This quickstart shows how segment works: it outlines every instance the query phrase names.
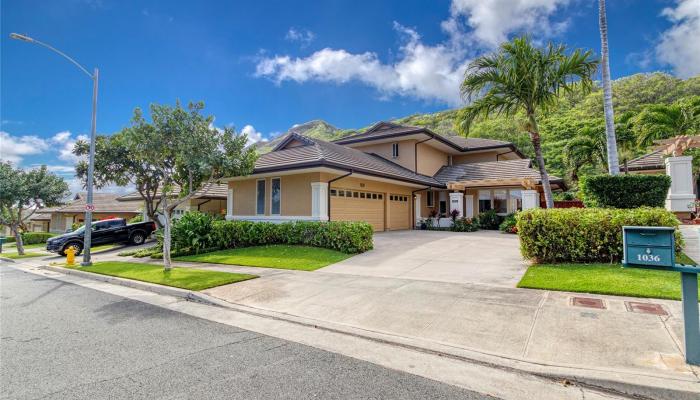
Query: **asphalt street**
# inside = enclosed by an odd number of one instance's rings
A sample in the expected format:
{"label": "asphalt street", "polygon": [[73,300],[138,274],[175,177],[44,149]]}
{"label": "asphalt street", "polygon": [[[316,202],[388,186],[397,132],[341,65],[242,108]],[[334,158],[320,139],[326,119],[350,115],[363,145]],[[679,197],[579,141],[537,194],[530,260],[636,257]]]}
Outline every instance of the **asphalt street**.
{"label": "asphalt street", "polygon": [[490,397],[424,378],[307,346],[204,320],[136,301],[0,266],[0,390],[2,399],[161,399],[486,399]]}

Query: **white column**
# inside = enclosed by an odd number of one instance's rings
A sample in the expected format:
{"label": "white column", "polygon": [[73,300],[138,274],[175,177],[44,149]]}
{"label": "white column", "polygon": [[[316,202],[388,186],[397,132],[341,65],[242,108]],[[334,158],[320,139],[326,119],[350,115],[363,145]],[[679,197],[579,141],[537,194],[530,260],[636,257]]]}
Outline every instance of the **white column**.
{"label": "white column", "polygon": [[457,210],[459,212],[459,216],[462,217],[464,212],[463,201],[463,194],[460,192],[452,192],[454,193],[449,193],[450,203],[449,210],[450,214],[453,210]]}
{"label": "white column", "polygon": [[530,209],[539,208],[540,198],[539,193],[535,190],[522,190],[522,209],[525,210]]}
{"label": "white column", "polygon": [[693,188],[692,167],[692,156],[682,156],[680,157],[667,157],[665,160],[666,174],[671,177],[671,186],[666,199],[666,209],[676,212],[686,212],[690,211],[688,205],[695,200],[695,196]]}
{"label": "white column", "polygon": [[328,183],[324,182],[311,182],[312,192],[312,217],[317,218],[320,220],[328,220]]}
{"label": "white column", "polygon": [[229,221],[233,220],[234,218],[233,203],[233,188],[228,188],[227,195],[227,210],[225,219]]}
{"label": "white column", "polygon": [[419,226],[422,219],[421,212],[421,195],[419,194],[415,194],[414,207],[415,222],[416,226]]}
{"label": "white column", "polygon": [[463,215],[467,218],[473,218],[474,216],[474,196],[472,195],[465,195],[465,215]]}

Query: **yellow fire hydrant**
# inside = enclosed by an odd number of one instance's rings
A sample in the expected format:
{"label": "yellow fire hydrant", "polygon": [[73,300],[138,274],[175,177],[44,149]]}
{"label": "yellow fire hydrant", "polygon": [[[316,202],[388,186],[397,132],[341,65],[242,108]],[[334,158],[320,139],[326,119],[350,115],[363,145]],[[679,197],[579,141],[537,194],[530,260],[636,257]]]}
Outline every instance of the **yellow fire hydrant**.
{"label": "yellow fire hydrant", "polygon": [[66,257],[66,264],[69,266],[73,266],[75,262],[75,255],[76,251],[74,247],[70,245],[65,251]]}

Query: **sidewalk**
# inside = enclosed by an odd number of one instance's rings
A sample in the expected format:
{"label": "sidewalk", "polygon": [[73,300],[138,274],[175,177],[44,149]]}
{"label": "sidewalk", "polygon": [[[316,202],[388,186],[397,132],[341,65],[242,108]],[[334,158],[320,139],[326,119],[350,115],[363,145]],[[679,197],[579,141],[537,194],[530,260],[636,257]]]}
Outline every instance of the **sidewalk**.
{"label": "sidewalk", "polygon": [[[700,392],[700,369],[684,363],[681,302],[510,288],[473,284],[458,284],[407,279],[358,276],[317,271],[311,272],[210,264],[175,262],[177,266],[256,274],[261,278],[202,291],[236,308],[258,311],[273,318],[292,321],[358,336],[372,337],[454,355],[467,354],[477,355],[531,372],[588,379],[607,387],[625,384],[651,388],[677,390],[690,395],[678,397],[676,393],[659,396],[665,398],[691,398]],[[631,302],[660,305],[663,315],[631,312]],[[160,263],[160,260],[137,259],[104,253],[99,259]],[[587,299],[601,299],[603,308],[592,308]],[[574,298],[583,298],[580,305],[574,305]]]}

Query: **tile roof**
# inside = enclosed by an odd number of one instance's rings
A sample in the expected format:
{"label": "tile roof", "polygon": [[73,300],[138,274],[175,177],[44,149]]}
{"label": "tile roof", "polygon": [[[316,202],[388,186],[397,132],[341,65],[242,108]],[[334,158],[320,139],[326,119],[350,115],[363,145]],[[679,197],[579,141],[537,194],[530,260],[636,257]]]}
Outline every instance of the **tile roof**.
{"label": "tile roof", "polygon": [[456,135],[452,135],[438,134],[424,127],[399,125],[391,122],[379,122],[365,132],[345,137],[334,141],[334,143],[341,144],[346,144],[376,139],[420,133],[424,133],[430,135],[435,135],[436,138],[441,139],[449,145],[463,151],[476,150],[484,148],[499,147],[514,147],[512,143],[498,140],[479,138],[467,138]]}
{"label": "tile roof", "polygon": [[[203,198],[222,199],[226,199],[228,186],[227,184],[207,183],[199,190],[195,194],[193,198]],[[142,200],[141,195],[137,192],[133,192],[117,198],[118,201],[138,201]],[[176,186],[173,191],[173,197],[179,196],[180,188]],[[160,198],[161,192],[160,190],[156,192],[156,198]]]}
{"label": "tile roof", "polygon": [[[527,159],[519,159],[517,160],[510,160],[462,164],[442,167],[436,174],[435,178],[439,181],[445,184],[449,182],[486,180],[503,179],[518,179],[531,178],[538,182],[540,179],[540,173],[531,167],[531,160]],[[554,176],[550,176],[550,181],[561,181],[561,178]]]}
{"label": "tile roof", "polygon": [[[142,205],[141,202],[127,201],[128,202],[117,201],[119,194],[109,193],[93,193],[93,203],[95,207],[95,213],[138,213]],[[63,206],[55,208],[52,212],[63,213],[75,213],[84,212],[87,201],[87,196],[83,193],[76,195],[76,199]]]}
{"label": "tile roof", "polygon": [[[634,159],[627,162],[627,169],[631,171],[638,170],[645,170],[664,169],[665,167],[663,157],[663,151],[664,150],[660,149],[644,155]],[[624,164],[621,169],[625,170]]]}
{"label": "tile roof", "polygon": [[[352,148],[297,134],[291,133],[271,152],[262,155],[256,162],[254,173],[282,170],[306,167],[327,166],[355,172],[395,179],[432,186],[443,186],[440,182],[429,176],[417,174],[410,170],[374,154],[370,154]],[[290,148],[284,148],[284,144],[296,139],[307,144]]]}

